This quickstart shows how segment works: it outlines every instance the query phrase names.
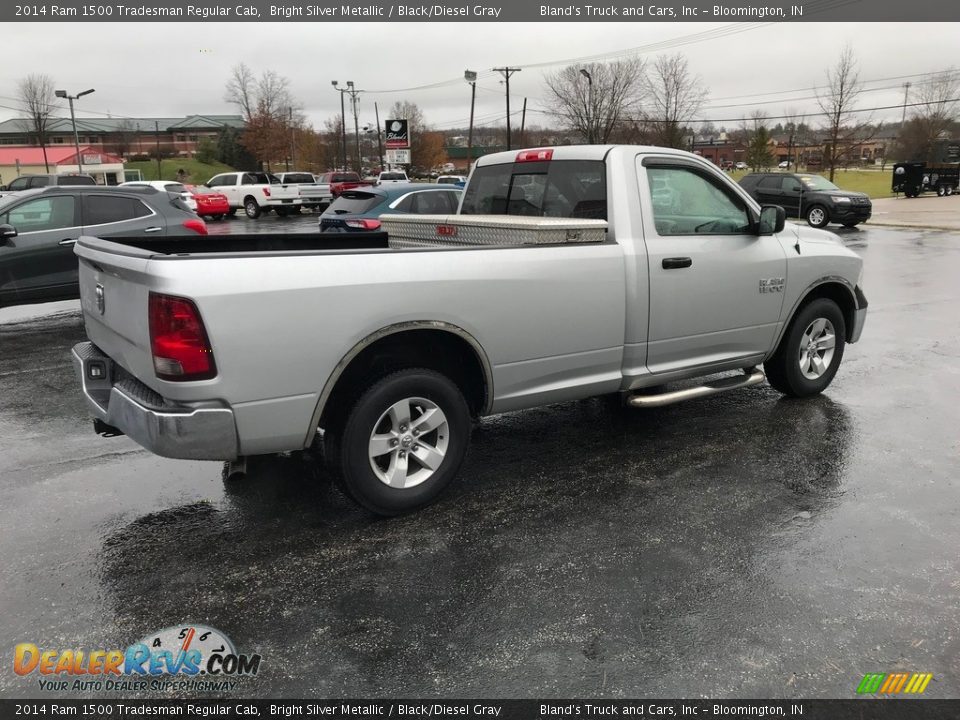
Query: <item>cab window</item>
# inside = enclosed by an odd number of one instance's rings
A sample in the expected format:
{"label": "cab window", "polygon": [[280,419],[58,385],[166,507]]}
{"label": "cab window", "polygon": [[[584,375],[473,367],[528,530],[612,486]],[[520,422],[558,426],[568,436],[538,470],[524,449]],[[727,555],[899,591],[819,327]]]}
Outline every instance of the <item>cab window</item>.
{"label": "cab window", "polygon": [[691,168],[650,166],[647,170],[655,226],[659,235],[718,234],[742,234],[751,231],[750,217],[745,203],[722,188],[710,178]]}

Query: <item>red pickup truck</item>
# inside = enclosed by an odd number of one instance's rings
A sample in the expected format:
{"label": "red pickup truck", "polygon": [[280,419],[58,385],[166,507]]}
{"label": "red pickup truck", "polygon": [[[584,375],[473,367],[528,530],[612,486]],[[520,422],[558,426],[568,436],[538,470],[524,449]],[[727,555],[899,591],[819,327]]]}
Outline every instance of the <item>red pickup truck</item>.
{"label": "red pickup truck", "polygon": [[330,192],[333,198],[337,198],[343,191],[353,189],[357,187],[373,185],[372,183],[362,180],[357,172],[329,172],[320,176],[319,184],[328,184]]}

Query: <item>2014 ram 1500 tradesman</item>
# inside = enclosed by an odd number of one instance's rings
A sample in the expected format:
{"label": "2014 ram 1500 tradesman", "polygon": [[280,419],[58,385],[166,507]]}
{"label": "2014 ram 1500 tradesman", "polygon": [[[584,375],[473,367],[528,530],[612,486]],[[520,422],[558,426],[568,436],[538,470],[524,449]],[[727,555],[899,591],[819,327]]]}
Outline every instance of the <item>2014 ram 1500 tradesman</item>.
{"label": "2014 ram 1500 tradesman", "polygon": [[[434,499],[458,472],[467,450],[473,417],[616,392],[629,404],[642,408],[761,382],[765,375],[776,389],[792,397],[819,393],[831,383],[848,344],[859,340],[867,307],[861,284],[862,261],[831,233],[785,223],[781,207],[760,207],[721,171],[695,155],[656,147],[574,146],[494,154],[479,159],[466,187],[459,215],[434,219],[439,246],[395,246],[379,233],[368,237],[280,236],[219,237],[216,242],[79,240],[82,304],[89,341],[73,348],[84,392],[101,431],[120,430],[157,454],[171,457],[234,460],[250,455],[307,449],[322,443],[325,457],[353,498],[377,513],[393,514],[417,508]],[[504,215],[521,215],[516,225],[560,223],[567,235],[556,243],[512,244]],[[705,378],[700,385],[673,391],[662,386],[687,378]],[[602,241],[583,242],[578,221]]]}

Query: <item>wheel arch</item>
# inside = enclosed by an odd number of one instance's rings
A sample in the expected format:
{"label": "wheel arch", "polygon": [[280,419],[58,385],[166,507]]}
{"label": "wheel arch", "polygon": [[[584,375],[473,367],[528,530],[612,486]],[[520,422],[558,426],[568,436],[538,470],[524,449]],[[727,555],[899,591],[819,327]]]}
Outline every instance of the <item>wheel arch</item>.
{"label": "wheel arch", "polygon": [[846,278],[834,276],[819,279],[806,288],[795,303],[782,326],[771,351],[768,355],[767,360],[775,353],[798,312],[812,301],[821,298],[832,299],[838,306],[843,316],[847,333],[854,325],[858,305],[855,288]]}
{"label": "wheel arch", "polygon": [[318,428],[333,420],[362,385],[371,383],[383,375],[408,367],[425,367],[447,375],[462,391],[473,416],[479,416],[489,412],[493,396],[493,377],[490,362],[480,343],[470,333],[455,325],[440,321],[409,321],[384,327],[359,341],[341,358],[323,387],[305,441],[305,448],[311,444]]}

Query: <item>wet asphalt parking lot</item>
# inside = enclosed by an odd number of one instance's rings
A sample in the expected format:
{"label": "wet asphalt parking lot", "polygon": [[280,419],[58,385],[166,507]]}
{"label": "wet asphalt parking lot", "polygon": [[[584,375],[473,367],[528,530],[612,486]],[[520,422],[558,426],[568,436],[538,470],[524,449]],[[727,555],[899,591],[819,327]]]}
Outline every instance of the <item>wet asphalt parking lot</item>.
{"label": "wet asphalt parking lot", "polygon": [[[479,426],[461,476],[439,503],[412,516],[383,520],[356,508],[335,489],[319,463],[307,456],[255,459],[243,481],[222,483],[221,464],[156,458],[126,439],[94,436],[67,353],[84,335],[76,302],[0,310],[0,697],[43,697],[35,679],[12,673],[13,645],[26,641],[50,648],[123,648],[154,630],[190,622],[219,628],[244,652],[262,654],[261,671],[227,696],[344,697],[851,697],[864,672],[933,672],[927,697],[960,697],[960,312],[960,234],[867,227],[841,236],[865,258],[870,311],[861,343],[848,347],[840,372],[825,396],[801,401],[785,400],[765,385],[658,410],[626,410],[603,398],[488,418]],[[210,232],[313,230],[317,216],[212,222]]]}

